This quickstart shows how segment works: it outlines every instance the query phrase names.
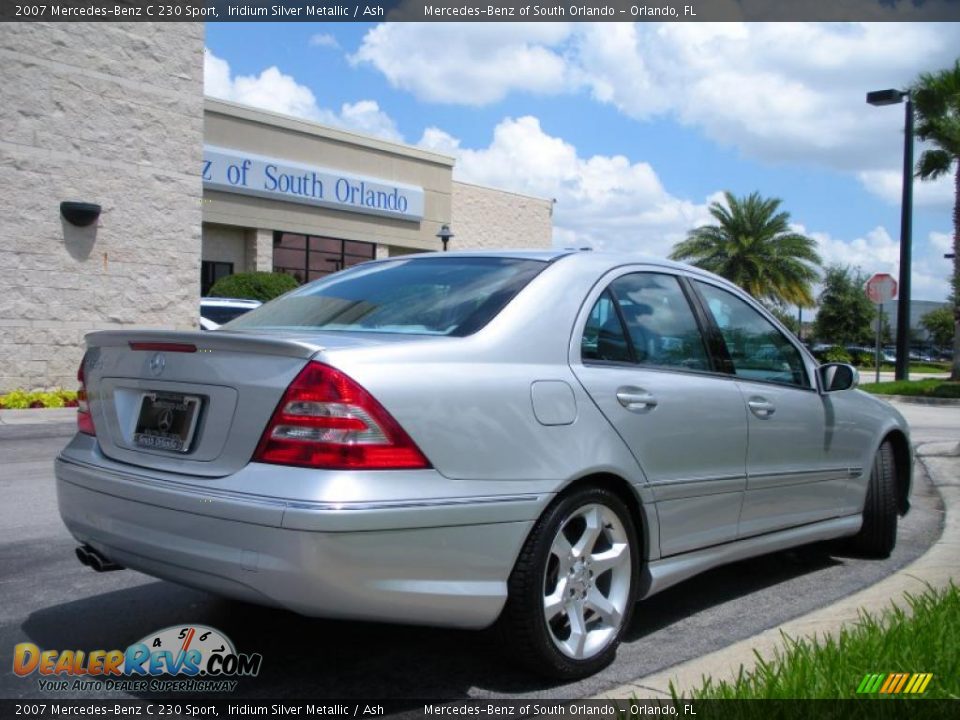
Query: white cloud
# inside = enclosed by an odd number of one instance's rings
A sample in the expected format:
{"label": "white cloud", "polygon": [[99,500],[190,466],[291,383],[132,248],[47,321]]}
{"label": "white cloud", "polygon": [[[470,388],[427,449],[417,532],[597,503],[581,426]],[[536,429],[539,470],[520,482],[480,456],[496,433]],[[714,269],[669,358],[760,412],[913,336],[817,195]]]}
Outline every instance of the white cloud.
{"label": "white cloud", "polygon": [[[851,241],[844,241],[821,232],[808,232],[801,227],[797,228],[817,240],[820,253],[826,265],[835,264],[860,268],[867,276],[882,271],[899,278],[899,240],[893,238],[885,227],[879,226]],[[942,258],[943,250],[951,244],[949,234],[932,232],[924,242],[914,242],[911,275],[911,297],[915,299],[940,301],[945,299],[950,291],[948,279],[951,269],[950,263]]]}
{"label": "white cloud", "polygon": [[[953,179],[950,173],[930,182],[914,179],[913,190],[913,201],[915,206],[922,207],[952,208],[955,200],[954,195]],[[902,198],[902,171],[892,170],[861,171],[857,176],[860,181],[867,190],[892,205],[900,205]]]}
{"label": "white cloud", "polygon": [[433,127],[428,127],[424,131],[418,145],[426,149],[440,153],[455,156],[459,153],[460,144],[460,140],[439,128]]}
{"label": "white cloud", "polygon": [[953,23],[564,23],[436,24],[399,23],[380,25],[369,31],[351,61],[375,66],[394,85],[423,100],[470,105],[492,104],[514,91],[557,94],[583,92],[639,121],[668,115],[697,128],[716,141],[738,147],[746,154],[772,162],[812,162],[854,172],[897,169],[903,111],[866,106],[866,90],[906,86],[920,71],[953,63],[960,40],[960,25]]}
{"label": "white cloud", "polygon": [[949,233],[931,232],[929,236],[929,242],[934,249],[942,255],[948,253],[953,252],[953,239]]}
{"label": "white cloud", "polygon": [[340,47],[338,42],[334,36],[328,33],[320,33],[312,35],[309,39],[309,45],[313,47],[322,47],[336,49]]}
{"label": "white cloud", "polygon": [[311,89],[297,82],[295,78],[280,71],[276,66],[272,66],[255,75],[233,77],[228,63],[205,48],[205,61],[204,90],[206,95],[283,114],[306,119],[396,141],[403,139],[393,120],[372,100],[361,100],[355,103],[344,103],[338,111],[320,107]]}
{"label": "white cloud", "polygon": [[621,155],[581,157],[573,145],[544,131],[537,117],[527,116],[515,119],[506,118],[497,125],[490,146],[480,149],[462,148],[459,140],[436,128],[428,128],[420,142],[422,146],[454,155],[458,159],[454,172],[456,179],[557,200],[554,215],[554,243],[559,246],[590,246],[598,248],[640,251],[664,257],[690,228],[708,220],[706,205],[675,197],[666,191],[652,167],[648,163],[634,162]]}
{"label": "white cloud", "polygon": [[510,91],[523,91],[541,94],[553,94],[566,91],[570,85],[568,64],[560,51],[553,47],[570,36],[571,28],[567,23],[403,23],[381,24],[367,32],[360,47],[350,58],[353,64],[369,64],[383,73],[394,87],[410,91],[419,99],[434,102],[473,105],[483,105],[500,100]]}

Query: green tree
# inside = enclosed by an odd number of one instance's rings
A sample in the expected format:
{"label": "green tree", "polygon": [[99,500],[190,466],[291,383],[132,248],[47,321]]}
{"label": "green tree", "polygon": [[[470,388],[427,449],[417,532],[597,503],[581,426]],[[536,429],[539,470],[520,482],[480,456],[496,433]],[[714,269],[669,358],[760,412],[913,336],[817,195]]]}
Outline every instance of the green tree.
{"label": "green tree", "polygon": [[933,344],[941,348],[949,344],[954,336],[954,314],[950,308],[946,307],[942,307],[927,313],[921,317],[920,322],[921,326],[926,330]]}
{"label": "green tree", "polygon": [[779,210],[781,199],[763,198],[756,192],[742,199],[725,191],[726,205],[716,202],[710,204],[709,211],[718,224],[701,226],[690,231],[686,239],[676,244],[670,258],[685,261],[728,279],[759,300],[778,305],[797,305],[808,307],[813,305],[812,284],[818,280],[821,262],[814,239],[790,230],[789,213]]}
{"label": "green tree", "polygon": [[767,309],[791,332],[797,336],[800,327],[797,316],[782,307],[768,304]]}
{"label": "green tree", "polygon": [[960,381],[960,299],[960,58],[952,67],[929,73],[922,73],[911,88],[916,122],[916,136],[931,146],[921,154],[917,164],[917,176],[924,180],[932,180],[947,174],[954,168],[955,192],[953,214],[953,239],[954,261],[952,283],[954,300],[953,337],[954,354],[951,379]]}
{"label": "green tree", "polygon": [[819,296],[819,307],[815,323],[815,332],[818,340],[838,345],[858,344],[862,345],[871,344],[874,338],[871,324],[876,316],[875,307],[866,296],[863,287],[867,279],[860,270],[842,266],[834,265],[825,270],[822,290]]}

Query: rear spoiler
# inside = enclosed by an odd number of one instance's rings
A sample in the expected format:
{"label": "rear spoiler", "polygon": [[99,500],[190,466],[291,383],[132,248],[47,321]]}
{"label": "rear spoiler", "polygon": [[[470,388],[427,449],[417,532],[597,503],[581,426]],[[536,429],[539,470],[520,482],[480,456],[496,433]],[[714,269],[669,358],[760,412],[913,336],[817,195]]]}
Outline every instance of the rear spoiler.
{"label": "rear spoiler", "polygon": [[132,343],[145,344],[194,345],[198,351],[220,351],[292,357],[309,359],[325,347],[298,337],[285,338],[217,331],[206,332],[194,331],[134,330],[111,330],[89,333],[84,337],[88,348],[124,347],[130,348]]}

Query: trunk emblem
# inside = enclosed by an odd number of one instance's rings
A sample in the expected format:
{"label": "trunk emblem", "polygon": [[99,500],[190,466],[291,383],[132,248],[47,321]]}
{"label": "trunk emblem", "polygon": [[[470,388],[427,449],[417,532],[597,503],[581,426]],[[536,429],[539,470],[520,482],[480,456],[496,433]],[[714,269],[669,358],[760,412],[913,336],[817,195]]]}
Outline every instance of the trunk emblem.
{"label": "trunk emblem", "polygon": [[173,425],[173,412],[169,409],[164,409],[158,420],[158,426],[160,430],[166,433],[170,432]]}
{"label": "trunk emblem", "polygon": [[149,362],[149,370],[153,376],[158,376],[163,373],[165,366],[165,356],[159,352],[153,355]]}

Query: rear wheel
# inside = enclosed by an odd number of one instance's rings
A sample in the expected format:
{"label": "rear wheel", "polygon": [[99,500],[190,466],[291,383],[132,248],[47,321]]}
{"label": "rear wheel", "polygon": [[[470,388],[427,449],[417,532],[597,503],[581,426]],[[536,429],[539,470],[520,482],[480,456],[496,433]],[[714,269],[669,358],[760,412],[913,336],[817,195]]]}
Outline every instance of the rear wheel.
{"label": "rear wheel", "polygon": [[604,489],[584,487],[558,500],[544,513],[527,540],[509,580],[507,604],[499,622],[501,635],[517,658],[539,673],[570,680],[593,674],[611,662],[631,614],[635,598],[639,551],[629,510],[616,494]]}
{"label": "rear wheel", "polygon": [[874,458],[863,513],[863,523],[859,533],[852,538],[852,545],[854,550],[869,557],[882,558],[889,557],[896,544],[896,537],[898,521],[896,491],[896,468],[893,448],[889,441],[885,441],[880,447]]}

